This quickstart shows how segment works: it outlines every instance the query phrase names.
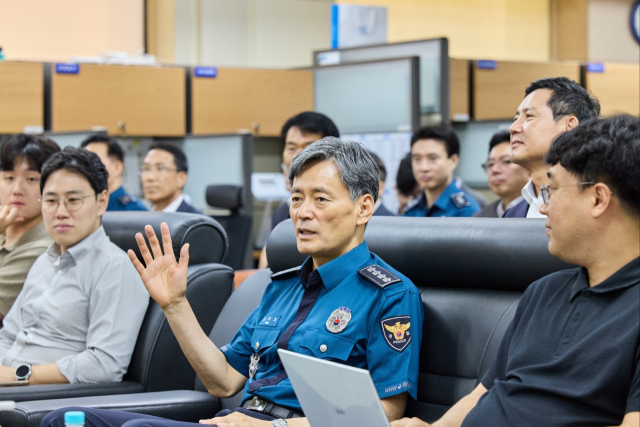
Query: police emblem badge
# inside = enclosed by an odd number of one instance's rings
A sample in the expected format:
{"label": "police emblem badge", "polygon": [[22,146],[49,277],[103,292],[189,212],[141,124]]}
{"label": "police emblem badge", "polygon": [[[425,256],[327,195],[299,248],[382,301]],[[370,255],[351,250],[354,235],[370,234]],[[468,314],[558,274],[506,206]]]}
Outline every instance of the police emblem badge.
{"label": "police emblem badge", "polygon": [[408,346],[411,341],[410,322],[410,316],[397,316],[381,320],[382,332],[386,342],[393,349],[399,352],[401,352]]}
{"label": "police emblem badge", "polygon": [[260,359],[260,358],[259,354],[255,353],[253,354],[252,354],[250,358],[249,373],[249,378],[254,378],[257,372]]}
{"label": "police emblem badge", "polygon": [[326,327],[328,331],[335,334],[339,333],[345,330],[348,324],[351,319],[351,310],[346,307],[339,307],[338,309],[334,310],[328,319],[326,323]]}

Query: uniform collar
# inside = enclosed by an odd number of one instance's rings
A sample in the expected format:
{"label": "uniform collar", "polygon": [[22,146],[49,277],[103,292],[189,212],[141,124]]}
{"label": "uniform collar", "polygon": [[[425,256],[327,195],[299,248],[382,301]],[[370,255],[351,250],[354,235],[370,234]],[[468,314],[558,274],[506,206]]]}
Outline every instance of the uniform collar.
{"label": "uniform collar", "polygon": [[[319,267],[317,271],[320,276],[325,287],[330,291],[340,284],[348,276],[359,269],[370,257],[370,253],[367,245],[365,241],[345,254]],[[308,284],[309,275],[313,272],[313,260],[309,257],[302,266],[298,273],[302,283],[306,288]]]}
{"label": "uniform collar", "polygon": [[601,283],[591,288],[589,287],[588,274],[586,268],[581,268],[578,277],[573,285],[571,290],[570,301],[571,301],[584,290],[588,289],[592,292],[598,294],[603,294],[625,289],[636,284],[640,283],[640,258],[636,258],[620,269]]}
{"label": "uniform collar", "polygon": [[436,200],[432,208],[437,207],[442,210],[447,210],[450,204],[452,204],[451,195],[461,192],[460,188],[456,185],[456,181],[452,180],[450,184],[446,187]]}
{"label": "uniform collar", "polygon": [[127,195],[123,186],[120,186],[119,188],[109,195],[113,198],[116,199],[122,196]]}
{"label": "uniform collar", "polygon": [[104,239],[109,240],[102,225],[97,230],[87,237],[66,250],[65,254],[61,254],[60,247],[56,242],[52,244],[47,251],[48,259],[55,264],[64,257],[65,258],[69,258],[76,263],[82,259],[89,251],[101,245]]}

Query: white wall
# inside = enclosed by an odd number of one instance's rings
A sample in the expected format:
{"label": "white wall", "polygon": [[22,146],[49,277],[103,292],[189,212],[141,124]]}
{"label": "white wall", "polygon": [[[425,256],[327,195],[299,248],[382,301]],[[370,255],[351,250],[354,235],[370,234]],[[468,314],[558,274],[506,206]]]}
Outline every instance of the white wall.
{"label": "white wall", "polygon": [[640,57],[640,46],[633,36],[630,27],[630,13],[634,0],[590,0],[588,12],[588,53],[590,61],[632,62],[637,64]]}

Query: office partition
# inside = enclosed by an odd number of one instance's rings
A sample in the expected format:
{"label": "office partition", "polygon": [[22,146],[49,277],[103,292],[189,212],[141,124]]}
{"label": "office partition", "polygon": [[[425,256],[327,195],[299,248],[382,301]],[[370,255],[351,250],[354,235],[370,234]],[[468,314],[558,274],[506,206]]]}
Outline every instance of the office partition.
{"label": "office partition", "polygon": [[333,65],[375,60],[419,56],[420,67],[419,103],[420,107],[420,126],[449,120],[449,73],[448,40],[444,38],[431,39],[351,48],[314,51],[314,66],[320,66]]}
{"label": "office partition", "polygon": [[41,132],[44,125],[44,89],[43,78],[44,72],[42,63],[2,61],[0,65],[0,134],[11,134],[25,131],[25,127],[37,129]]}
{"label": "office partition", "polygon": [[605,116],[622,113],[628,113],[636,116],[640,115],[640,66],[636,64],[608,63],[590,63],[583,67],[585,87],[592,92],[599,100],[602,108],[601,114]]}
{"label": "office partition", "polygon": [[415,130],[419,125],[419,59],[415,57],[319,67],[314,68],[314,110],[327,115],[334,121],[342,133],[405,132]]}

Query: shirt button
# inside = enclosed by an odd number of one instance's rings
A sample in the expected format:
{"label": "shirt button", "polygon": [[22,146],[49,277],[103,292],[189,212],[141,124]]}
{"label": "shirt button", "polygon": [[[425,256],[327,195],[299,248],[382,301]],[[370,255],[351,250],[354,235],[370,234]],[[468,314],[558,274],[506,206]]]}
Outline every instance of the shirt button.
{"label": "shirt button", "polygon": [[569,338],[565,338],[563,341],[564,344],[567,344],[569,342]]}
{"label": "shirt button", "polygon": [[258,350],[260,346],[259,342],[256,342],[255,347],[256,350]]}
{"label": "shirt button", "polygon": [[327,351],[327,346],[324,344],[322,344],[319,349],[321,349],[319,350],[323,353]]}

